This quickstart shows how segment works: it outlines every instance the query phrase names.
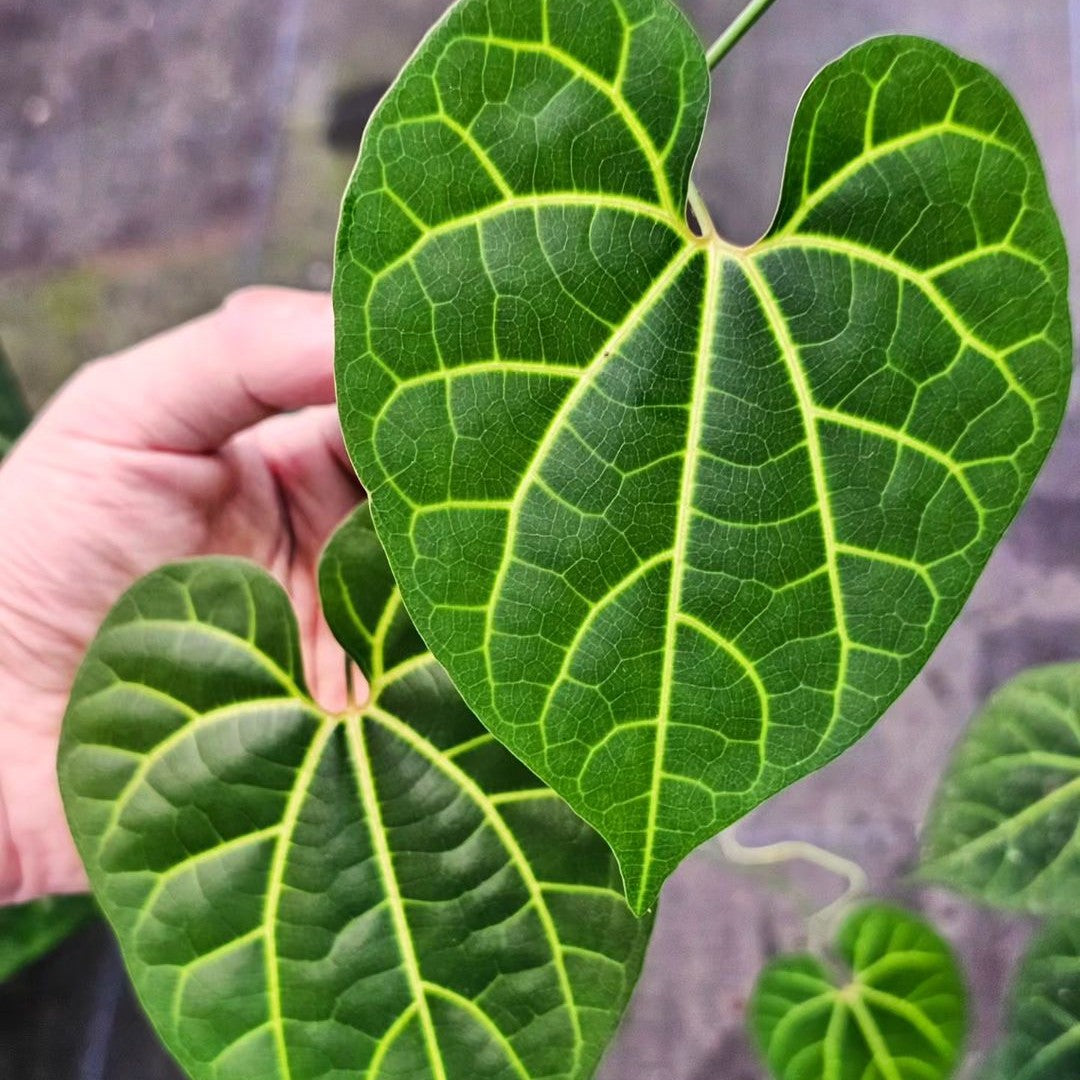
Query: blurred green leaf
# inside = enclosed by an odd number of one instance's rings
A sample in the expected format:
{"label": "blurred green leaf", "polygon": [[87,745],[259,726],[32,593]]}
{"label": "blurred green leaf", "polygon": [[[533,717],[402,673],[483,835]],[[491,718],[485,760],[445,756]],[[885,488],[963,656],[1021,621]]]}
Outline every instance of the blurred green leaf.
{"label": "blurred green leaf", "polygon": [[921,876],[997,907],[1038,913],[1075,914],[1080,894],[1080,664],[1068,663],[1027,671],[996,693],[972,723],[943,778],[924,833]]}
{"label": "blurred green leaf", "polygon": [[987,1080],[1076,1080],[1080,1075],[1080,918],[1053,923],[1037,936],[1030,947],[1013,986],[1005,1039],[987,1074]]}
{"label": "blurred green leaf", "polygon": [[16,439],[29,422],[30,416],[14,373],[2,344],[0,344],[0,460],[4,457]]}
{"label": "blurred green leaf", "polygon": [[24,967],[41,957],[94,917],[97,911],[96,903],[88,896],[50,898],[15,907],[0,908],[0,982],[5,981]]}
{"label": "blurred green leaf", "polygon": [[966,993],[957,964],[948,946],[924,921],[909,913],[883,905],[870,905],[851,915],[838,936],[837,951],[847,971],[838,979],[819,959],[808,954],[780,957],[762,971],[749,1008],[749,1028],[773,1076],[780,1080],[943,1080],[954,1072],[967,1031]]}

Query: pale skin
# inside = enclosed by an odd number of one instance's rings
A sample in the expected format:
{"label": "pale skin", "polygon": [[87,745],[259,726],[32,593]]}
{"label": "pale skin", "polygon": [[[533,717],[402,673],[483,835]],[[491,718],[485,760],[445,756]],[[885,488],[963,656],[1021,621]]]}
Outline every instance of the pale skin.
{"label": "pale skin", "polygon": [[253,289],[234,295],[216,312],[110,358],[88,365],[58,393],[0,468],[0,905],[86,889],[86,879],[64,818],[56,775],[56,755],[62,718],[76,670],[101,621],[122,593],[138,578],[167,562],[210,554],[244,556],[271,570],[288,589],[297,607],[312,693],[330,710],[346,707],[343,658],[320,614],[315,574],[321,547],[362,495],[344,451],[334,406],[332,313],[326,296],[278,289]]}

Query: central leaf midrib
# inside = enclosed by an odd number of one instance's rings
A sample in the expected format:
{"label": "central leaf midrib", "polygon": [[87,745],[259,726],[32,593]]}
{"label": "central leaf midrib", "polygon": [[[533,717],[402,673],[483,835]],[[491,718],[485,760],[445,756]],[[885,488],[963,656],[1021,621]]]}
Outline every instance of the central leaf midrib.
{"label": "central leaf midrib", "polygon": [[691,520],[695,496],[711,365],[712,348],[719,314],[723,259],[713,245],[706,249],[705,295],[689,410],[686,445],[678,501],[678,515],[675,524],[659,703],[640,887],[635,908],[638,914],[643,911],[652,878],[651,867],[666,747],[667,731],[674,688],[674,671],[679,615],[681,611]]}
{"label": "central leaf midrib", "polygon": [[426,994],[424,982],[404,907],[404,903],[388,843],[362,728],[363,716],[355,715],[346,718],[344,722],[346,735],[365,818],[387,899],[411,996],[419,1018],[427,1055],[435,1080],[448,1080]]}
{"label": "central leaf midrib", "polygon": [[849,1013],[846,1003],[841,998],[836,998],[833,1005],[832,1012],[823,1042],[823,1060],[824,1080],[840,1080],[843,1056],[842,1051],[844,1034]]}
{"label": "central leaf midrib", "polygon": [[517,486],[509,505],[503,555],[491,589],[491,600],[486,609],[483,652],[490,687],[497,684],[491,669],[491,643],[494,636],[495,611],[513,558],[522,506],[556,442],[562,433],[564,423],[591,388],[606,366],[637,329],[640,323],[661,300],[689,263],[702,249],[701,244],[687,243],[672,259],[620,324],[618,328],[597,352],[590,364],[582,370],[577,382],[567,395],[552,418]]}
{"label": "central leaf midrib", "polygon": [[836,528],[833,518],[823,452],[817,427],[816,414],[817,406],[800,361],[799,352],[770,286],[757,266],[750,259],[740,260],[740,265],[757,298],[778,346],[796,396],[806,437],[807,455],[813,481],[822,531],[822,538],[840,648],[832,715],[818,742],[819,747],[827,742],[840,716],[851,642],[847,630],[843,592],[839,571]]}
{"label": "central leaf midrib", "polygon": [[440,753],[410,726],[373,701],[366,710],[368,716],[406,744],[469,796],[498,837],[510,861],[517,871],[536,911],[548,941],[561,992],[564,998],[575,1040],[574,1062],[579,1061],[583,1039],[575,998],[562,953],[562,946],[549,908],[543,896],[543,888],[519,843],[493,801],[466,772],[444,754]]}
{"label": "central leaf midrib", "polygon": [[277,924],[286,866],[301,811],[326,747],[336,728],[336,724],[327,719],[316,733],[297,773],[296,780],[285,807],[269,871],[263,918],[265,933],[264,943],[269,1019],[282,1072],[282,1080],[291,1080],[292,1074],[284,1028],[279,962],[277,951]]}
{"label": "central leaf midrib", "polygon": [[898,1069],[878,1026],[861,995],[854,995],[848,1003],[872,1057],[885,1080],[904,1080]]}

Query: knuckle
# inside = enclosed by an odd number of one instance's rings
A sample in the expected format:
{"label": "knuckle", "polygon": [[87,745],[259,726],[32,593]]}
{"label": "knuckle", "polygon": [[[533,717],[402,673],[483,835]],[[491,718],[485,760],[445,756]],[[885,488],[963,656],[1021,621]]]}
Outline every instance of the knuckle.
{"label": "knuckle", "polygon": [[250,323],[254,319],[286,324],[323,314],[329,302],[327,294],[279,286],[254,285],[245,287],[229,294],[218,311],[218,318],[224,317],[224,323]]}
{"label": "knuckle", "polygon": [[228,311],[247,306],[256,306],[265,302],[266,294],[271,291],[269,287],[258,285],[247,285],[232,291],[226,296],[221,306],[222,311]]}
{"label": "knuckle", "polygon": [[75,371],[61,387],[39,418],[41,424],[48,428],[65,432],[81,432],[93,426],[92,421],[101,413],[109,414],[117,386],[123,386],[127,380],[124,355],[120,354],[88,361]]}
{"label": "knuckle", "polygon": [[86,362],[75,371],[64,384],[57,396],[57,402],[78,401],[93,396],[97,396],[103,384],[109,382],[117,364],[117,357],[107,356]]}
{"label": "knuckle", "polygon": [[288,319],[294,293],[288,289],[270,286],[255,285],[244,287],[229,294],[211,318],[211,326],[225,347],[231,349],[244,348],[250,345],[253,333],[271,324],[275,325]]}
{"label": "knuckle", "polygon": [[253,285],[235,290],[227,296],[220,309],[222,314],[245,316],[255,312],[262,312],[288,302],[294,294],[292,290],[275,286]]}

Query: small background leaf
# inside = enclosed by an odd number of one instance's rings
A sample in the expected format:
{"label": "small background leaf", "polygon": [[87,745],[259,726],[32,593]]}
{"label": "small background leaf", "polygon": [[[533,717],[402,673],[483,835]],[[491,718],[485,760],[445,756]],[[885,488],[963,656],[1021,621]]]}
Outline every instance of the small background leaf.
{"label": "small background leaf", "polygon": [[1080,920],[1074,919],[1052,924],[1038,935],[1028,951],[1014,984],[1005,1040],[988,1074],[994,1080],[1076,1080],[1080,1075]]}
{"label": "small background leaf", "polygon": [[1075,914],[1080,894],[1080,664],[1061,664],[1026,672],[995,694],[963,739],[943,779],[924,831],[922,876],[997,907],[1040,913]]}
{"label": "small background leaf", "polygon": [[786,1080],[944,1080],[954,1072],[966,1034],[967,1016],[966,995],[959,969],[949,948],[924,921],[906,912],[879,904],[862,908],[849,918],[839,934],[836,950],[846,970],[838,978],[812,955],[781,956],[762,971],[748,1010],[751,1033],[775,1078]]}
{"label": "small background leaf", "polygon": [[491,737],[470,713],[409,622],[364,507],[328,548],[320,575],[327,617],[371,681],[371,699],[341,715],[328,715],[309,697],[304,680],[295,615],[285,593],[265,572],[243,562],[210,559],[166,568],[135,585],[105,623],[76,682],[61,749],[61,782],[69,818],[97,897],[115,929],[140,998],[165,1042],[194,1080],[349,1080],[400,1077],[418,1080],[579,1080],[591,1074],[634,986],[650,927],[632,916],[623,898],[616,863],[602,840]]}

